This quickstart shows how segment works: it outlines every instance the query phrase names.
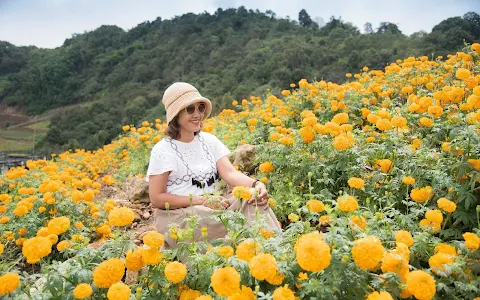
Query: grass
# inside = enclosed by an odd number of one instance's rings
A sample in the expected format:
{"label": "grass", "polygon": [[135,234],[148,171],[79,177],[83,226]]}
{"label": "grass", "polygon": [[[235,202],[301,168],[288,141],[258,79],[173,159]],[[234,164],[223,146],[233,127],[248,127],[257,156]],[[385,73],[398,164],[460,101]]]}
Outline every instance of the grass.
{"label": "grass", "polygon": [[49,120],[45,120],[37,123],[31,124],[27,126],[21,128],[27,128],[33,130],[48,130],[48,126],[49,126],[50,122]]}
{"label": "grass", "polygon": [[48,130],[49,120],[45,120],[40,122],[19,127],[15,126],[4,130],[0,130],[0,151],[10,151],[14,150],[25,151],[31,149],[33,146],[33,139],[35,133],[35,139],[37,142],[45,136]]}
{"label": "grass", "polygon": [[20,151],[25,150],[32,148],[32,143],[31,141],[16,139],[7,139],[1,136],[0,137],[0,151],[7,151],[16,150]]}
{"label": "grass", "polygon": [[33,138],[34,131],[16,130],[7,130],[9,129],[0,131],[0,137],[3,137],[9,139],[32,140]]}

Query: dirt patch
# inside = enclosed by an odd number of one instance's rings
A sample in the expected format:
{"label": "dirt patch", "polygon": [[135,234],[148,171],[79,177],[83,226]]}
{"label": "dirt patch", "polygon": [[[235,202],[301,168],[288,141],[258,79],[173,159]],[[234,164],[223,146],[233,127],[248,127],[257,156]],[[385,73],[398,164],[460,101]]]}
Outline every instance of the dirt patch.
{"label": "dirt patch", "polygon": [[0,127],[1,129],[8,128],[7,125],[10,126],[11,126],[25,122],[30,118],[25,116],[12,115],[4,113],[0,113]]}

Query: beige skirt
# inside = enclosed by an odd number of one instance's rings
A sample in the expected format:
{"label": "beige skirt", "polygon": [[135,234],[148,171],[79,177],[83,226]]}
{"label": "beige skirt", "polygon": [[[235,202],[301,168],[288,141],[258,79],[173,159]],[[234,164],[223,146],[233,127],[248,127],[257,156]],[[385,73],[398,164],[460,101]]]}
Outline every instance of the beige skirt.
{"label": "beige skirt", "polygon": [[[173,223],[177,224],[179,228],[185,228],[187,224],[185,218],[189,215],[195,214],[200,217],[200,224],[195,230],[194,239],[197,241],[205,240],[212,241],[216,239],[223,238],[228,234],[223,223],[214,220],[210,218],[215,210],[202,205],[189,206],[189,207],[170,210],[155,209],[154,216],[154,220],[157,231],[165,235],[165,240],[164,249],[176,247],[176,239],[172,238],[169,233],[169,225]],[[247,225],[252,223],[256,220],[255,203],[248,204],[248,201],[240,201],[230,195],[225,196],[231,205],[226,209],[242,212],[248,220]],[[263,219],[268,230],[281,231],[280,224],[277,219],[271,208],[265,209],[259,206],[257,211]],[[207,227],[207,238],[202,237],[201,227]]]}

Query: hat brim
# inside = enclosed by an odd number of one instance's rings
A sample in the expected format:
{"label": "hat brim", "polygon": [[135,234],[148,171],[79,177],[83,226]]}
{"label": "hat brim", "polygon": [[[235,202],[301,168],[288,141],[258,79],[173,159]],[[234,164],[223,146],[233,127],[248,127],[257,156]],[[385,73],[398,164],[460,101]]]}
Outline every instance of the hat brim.
{"label": "hat brim", "polygon": [[183,109],[192,104],[199,103],[197,102],[202,102],[206,103],[206,108],[202,121],[208,118],[210,115],[212,111],[212,105],[210,100],[202,96],[199,96],[199,93],[193,93],[197,95],[188,96],[190,95],[184,95],[180,103],[173,103],[176,104],[180,104],[178,105],[174,105],[176,106],[171,108],[171,114],[167,113],[167,124],[177,116]]}

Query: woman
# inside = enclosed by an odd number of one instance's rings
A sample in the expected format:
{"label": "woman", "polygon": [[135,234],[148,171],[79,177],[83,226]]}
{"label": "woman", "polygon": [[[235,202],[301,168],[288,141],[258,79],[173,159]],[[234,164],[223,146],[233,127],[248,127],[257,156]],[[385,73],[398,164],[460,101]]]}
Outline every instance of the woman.
{"label": "woman", "polygon": [[[163,96],[162,102],[165,106],[167,122],[166,136],[152,148],[146,179],[149,184],[149,195],[152,205],[155,209],[155,224],[158,231],[165,235],[166,247],[176,247],[176,241],[167,234],[169,224],[176,223],[181,227],[185,226],[185,216],[192,213],[197,214],[201,218],[200,227],[207,227],[208,240],[225,237],[226,231],[223,224],[207,218],[217,209],[241,210],[250,222],[255,219],[255,205],[259,206],[259,211],[270,230],[282,230],[273,212],[269,207],[268,202],[269,195],[264,184],[245,175],[234,168],[227,157],[230,151],[218,138],[208,132],[201,132],[202,122],[210,115],[212,108],[210,100],[201,96],[197,89],[188,83],[178,82],[168,87]],[[242,202],[238,201],[233,197],[221,198],[220,205],[207,201],[205,195],[218,191],[220,178],[231,186],[248,186],[254,188],[258,191],[258,197]],[[195,240],[200,240],[202,235],[198,227],[195,234]]]}

